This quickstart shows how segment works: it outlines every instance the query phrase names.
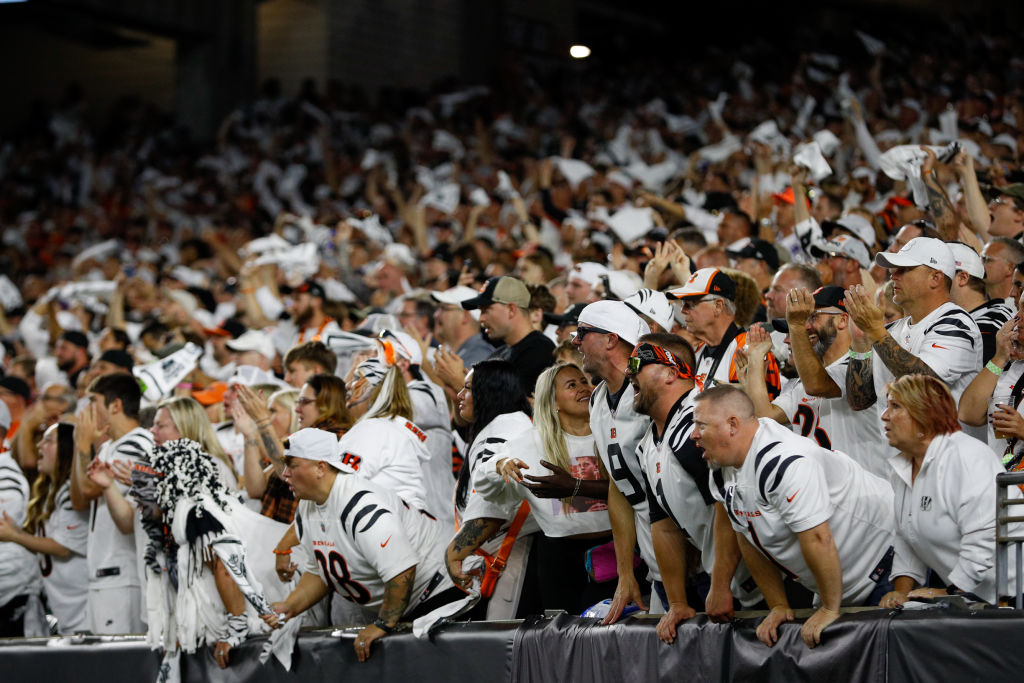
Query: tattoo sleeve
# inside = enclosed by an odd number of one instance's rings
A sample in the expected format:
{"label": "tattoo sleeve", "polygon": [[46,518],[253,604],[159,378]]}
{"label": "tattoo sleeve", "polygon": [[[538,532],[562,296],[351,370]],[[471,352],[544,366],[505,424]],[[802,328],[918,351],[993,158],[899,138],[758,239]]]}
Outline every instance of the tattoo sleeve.
{"label": "tattoo sleeve", "polygon": [[460,529],[451,543],[450,550],[461,559],[466,557],[497,533],[500,528],[502,520],[495,518],[478,518],[467,521]]}
{"label": "tattoo sleeve", "polygon": [[940,379],[930,366],[920,359],[898,345],[895,339],[886,334],[883,338],[874,343],[873,348],[878,356],[897,379],[908,374],[921,374]]}
{"label": "tattoo sleeve", "polygon": [[259,435],[263,446],[263,450],[270,460],[275,464],[283,465],[283,455],[280,444],[276,436],[272,433],[270,424],[259,428]]}
{"label": "tattoo sleeve", "polygon": [[850,358],[846,376],[846,394],[847,402],[854,411],[864,410],[874,404],[877,399],[873,380],[872,359],[857,360]]}
{"label": "tattoo sleeve", "polygon": [[956,240],[958,235],[958,225],[959,221],[953,208],[945,192],[939,184],[934,175],[930,175],[924,179],[928,196],[928,209],[935,221],[943,240],[948,241]]}
{"label": "tattoo sleeve", "polygon": [[386,583],[384,594],[378,616],[383,621],[389,626],[393,626],[399,622],[408,605],[415,579],[416,568],[414,565]]}

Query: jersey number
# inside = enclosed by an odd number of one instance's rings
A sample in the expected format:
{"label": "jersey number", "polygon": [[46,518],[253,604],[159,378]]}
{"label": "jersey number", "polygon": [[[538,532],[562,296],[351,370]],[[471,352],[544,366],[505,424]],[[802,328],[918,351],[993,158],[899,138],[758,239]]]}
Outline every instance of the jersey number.
{"label": "jersey number", "polygon": [[[646,499],[642,487],[637,479],[626,465],[621,448],[618,443],[609,443],[607,448],[610,466],[610,473],[620,491],[631,505],[636,506]],[[623,489],[622,482],[627,482],[631,490],[627,492]]]}
{"label": "jersey number", "polygon": [[799,427],[801,431],[801,435],[810,438],[813,430],[813,437],[822,448],[831,449],[831,444],[830,439],[826,432],[818,425],[816,415],[810,406],[801,404],[798,408],[794,417],[793,424]]}
{"label": "jersey number", "polygon": [[331,551],[327,557],[319,549],[315,553],[315,558],[320,567],[325,578],[330,576],[329,581],[333,579],[336,592],[346,599],[359,604],[367,604],[372,598],[365,587],[352,579],[344,557],[336,551]]}

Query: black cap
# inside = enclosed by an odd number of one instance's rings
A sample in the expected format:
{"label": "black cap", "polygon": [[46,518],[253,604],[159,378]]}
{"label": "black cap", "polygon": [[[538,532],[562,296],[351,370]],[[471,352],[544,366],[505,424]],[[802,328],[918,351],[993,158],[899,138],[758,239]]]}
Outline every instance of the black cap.
{"label": "black cap", "polygon": [[122,368],[130,370],[134,365],[134,361],[131,355],[126,351],[118,349],[110,349],[102,353],[99,360],[107,362]]}
{"label": "black cap", "polygon": [[[843,288],[838,286],[830,285],[818,289],[813,293],[813,297],[816,309],[829,308],[837,308],[844,312],[846,311],[845,292]],[[783,318],[776,318],[771,320],[771,327],[776,331],[784,333],[789,333],[789,328],[787,320]]]}
{"label": "black cap", "polygon": [[736,259],[743,258],[752,258],[764,261],[772,271],[779,269],[780,261],[778,253],[772,244],[764,240],[756,238],[751,238],[747,244],[740,249],[736,250],[727,250],[727,254],[731,257]]}
{"label": "black cap", "polygon": [[0,381],[0,386],[14,394],[22,397],[27,403],[30,399],[31,390],[27,382],[19,377],[13,376],[5,376]]}
{"label": "black cap", "polygon": [[543,313],[543,321],[548,324],[553,324],[560,327],[570,325],[576,325],[580,314],[587,305],[586,303],[573,304],[566,308],[562,314],[548,313]]}
{"label": "black cap", "polygon": [[307,280],[299,286],[293,289],[293,293],[309,293],[312,297],[326,298],[324,288],[318,283],[312,280]]}
{"label": "black cap", "polygon": [[83,332],[71,330],[70,331],[66,331],[61,335],[61,339],[87,350],[89,346],[89,342],[87,337]]}
{"label": "black cap", "polygon": [[246,332],[247,328],[241,321],[236,318],[226,318],[215,328],[204,328],[204,332],[208,335],[223,337],[229,337],[232,339],[236,339]]}

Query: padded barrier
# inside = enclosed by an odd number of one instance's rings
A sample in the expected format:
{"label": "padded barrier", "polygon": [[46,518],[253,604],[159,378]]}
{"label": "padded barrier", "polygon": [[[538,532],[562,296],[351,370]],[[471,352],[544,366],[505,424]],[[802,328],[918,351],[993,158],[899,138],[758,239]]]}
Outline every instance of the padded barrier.
{"label": "padded barrier", "polygon": [[[368,663],[358,664],[351,646],[358,629],[302,633],[290,673],[273,661],[264,666],[257,659],[265,638],[252,639],[231,653],[231,667],[221,672],[207,650],[183,658],[182,681],[349,681],[373,683],[440,683],[454,680],[520,683],[655,681],[787,681],[899,683],[948,680],[1020,681],[1024,675],[1024,613],[1011,610],[973,611],[953,604],[935,610],[899,612],[868,610],[846,613],[827,630],[822,645],[809,651],[800,640],[800,620],[784,625],[777,645],[769,649],[756,640],[754,631],[759,617],[742,615],[730,625],[713,624],[702,614],[679,627],[676,643],[666,645],[656,638],[654,617],[629,618],[611,627],[564,615],[531,618],[522,622],[486,622],[448,625],[431,640],[418,640],[407,632],[379,640]],[[0,640],[0,679],[5,683],[52,683],[73,679],[79,682],[154,681],[159,660],[140,637],[86,638],[70,639]]]}

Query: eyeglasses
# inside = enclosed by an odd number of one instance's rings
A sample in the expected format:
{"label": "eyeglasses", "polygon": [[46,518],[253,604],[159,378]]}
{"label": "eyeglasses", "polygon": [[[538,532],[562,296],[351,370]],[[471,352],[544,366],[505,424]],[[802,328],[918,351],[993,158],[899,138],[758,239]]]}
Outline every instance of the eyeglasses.
{"label": "eyeglasses", "polygon": [[687,299],[682,300],[681,307],[683,311],[692,310],[702,303],[714,301],[719,297],[710,296],[701,298],[695,301]]}
{"label": "eyeglasses", "polygon": [[314,398],[307,398],[301,397],[296,400],[297,406],[302,407],[308,404],[315,403],[316,399]]}
{"label": "eyeglasses", "polygon": [[1003,257],[995,257],[984,255],[980,257],[984,265],[999,260],[1001,260],[1012,265],[1015,265],[1013,261]]}
{"label": "eyeglasses", "polygon": [[608,334],[613,334],[610,331],[595,327],[583,325],[577,325],[577,329],[575,333],[573,333],[573,339],[581,342],[588,333]]}

